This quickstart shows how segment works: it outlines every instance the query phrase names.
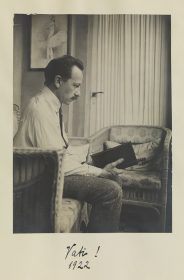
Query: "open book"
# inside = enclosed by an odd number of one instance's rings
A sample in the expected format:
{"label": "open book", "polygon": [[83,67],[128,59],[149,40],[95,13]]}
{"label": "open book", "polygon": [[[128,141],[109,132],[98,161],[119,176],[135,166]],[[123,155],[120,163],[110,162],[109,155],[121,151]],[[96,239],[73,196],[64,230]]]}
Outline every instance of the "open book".
{"label": "open book", "polygon": [[101,152],[97,153],[91,155],[93,162],[96,167],[102,168],[109,163],[111,163],[121,158],[125,159],[124,160],[123,162],[116,166],[116,167],[121,169],[129,167],[137,164],[138,162],[133,148],[131,142],[127,142],[120,145],[106,150]]}

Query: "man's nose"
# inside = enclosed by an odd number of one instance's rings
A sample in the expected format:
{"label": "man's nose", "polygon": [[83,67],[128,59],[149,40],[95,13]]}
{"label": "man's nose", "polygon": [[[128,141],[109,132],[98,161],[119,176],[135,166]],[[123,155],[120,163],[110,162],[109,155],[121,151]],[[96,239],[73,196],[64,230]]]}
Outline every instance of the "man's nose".
{"label": "man's nose", "polygon": [[80,89],[76,89],[75,94],[75,96],[79,97],[80,95]]}

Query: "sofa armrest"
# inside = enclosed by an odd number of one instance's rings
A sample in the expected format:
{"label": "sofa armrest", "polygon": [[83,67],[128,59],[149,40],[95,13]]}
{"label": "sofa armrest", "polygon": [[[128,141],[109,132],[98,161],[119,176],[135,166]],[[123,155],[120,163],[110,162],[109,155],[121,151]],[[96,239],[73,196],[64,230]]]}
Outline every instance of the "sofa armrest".
{"label": "sofa armrest", "polygon": [[81,145],[89,143],[89,142],[88,138],[84,137],[69,137],[69,144],[71,145],[75,145],[73,146],[77,145]]}
{"label": "sofa armrest", "polygon": [[171,135],[172,137],[171,131],[170,129],[164,128],[166,134],[163,145],[162,160],[161,176],[162,186],[162,190],[161,188],[162,194],[162,204],[165,205],[166,205],[167,201],[168,183],[169,174],[170,164],[169,160],[170,162],[171,142]]}
{"label": "sofa armrest", "polygon": [[56,149],[48,150],[49,149],[31,148],[14,148],[13,153],[14,166],[13,171],[13,180],[14,202],[14,232],[60,232],[61,214],[61,206],[63,190],[63,184],[64,178],[62,161],[64,156],[64,151]]}
{"label": "sofa armrest", "polygon": [[166,128],[164,129],[166,133],[166,134],[163,145],[163,163],[162,170],[168,170],[169,168],[170,151],[171,137],[172,136],[171,131],[171,130]]}
{"label": "sofa armrest", "polygon": [[95,133],[91,136],[88,139],[90,144],[90,148],[89,152],[90,154],[102,151],[103,149],[103,145],[106,140],[109,140],[110,130],[110,129],[111,128],[107,127],[105,128],[104,128]]}

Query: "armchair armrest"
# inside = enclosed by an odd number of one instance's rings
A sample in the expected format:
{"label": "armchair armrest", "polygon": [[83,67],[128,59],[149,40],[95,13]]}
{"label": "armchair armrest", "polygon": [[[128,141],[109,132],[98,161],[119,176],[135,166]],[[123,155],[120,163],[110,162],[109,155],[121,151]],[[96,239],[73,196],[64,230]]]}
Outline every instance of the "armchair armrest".
{"label": "armchair armrest", "polygon": [[60,232],[61,214],[61,206],[63,190],[63,184],[64,178],[62,161],[64,156],[64,151],[56,149],[48,150],[50,149],[30,148],[14,148],[13,153],[13,160],[14,164],[13,173],[14,211],[14,232]]}

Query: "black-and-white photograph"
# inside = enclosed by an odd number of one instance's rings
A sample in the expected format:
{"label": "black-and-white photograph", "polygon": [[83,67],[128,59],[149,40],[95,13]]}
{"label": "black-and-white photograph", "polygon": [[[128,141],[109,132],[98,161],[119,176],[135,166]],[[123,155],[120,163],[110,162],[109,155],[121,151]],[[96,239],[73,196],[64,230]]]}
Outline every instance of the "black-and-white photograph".
{"label": "black-and-white photograph", "polygon": [[137,14],[31,14],[14,14],[13,63],[13,233],[139,233],[172,232],[172,156],[171,143],[172,127],[171,78],[171,23],[172,19],[171,15]]}

